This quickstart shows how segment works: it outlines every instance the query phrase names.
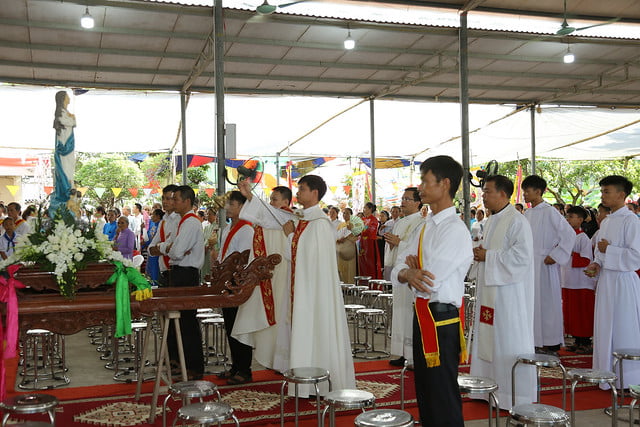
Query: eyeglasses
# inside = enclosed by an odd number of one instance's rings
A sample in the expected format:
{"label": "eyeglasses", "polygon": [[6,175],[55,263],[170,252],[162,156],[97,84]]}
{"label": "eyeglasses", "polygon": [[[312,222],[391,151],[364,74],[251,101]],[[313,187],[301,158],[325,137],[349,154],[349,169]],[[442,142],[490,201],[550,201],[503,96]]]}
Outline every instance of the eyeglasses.
{"label": "eyeglasses", "polygon": [[416,202],[417,201],[413,198],[406,198],[404,197],[400,199],[403,201],[412,201]]}

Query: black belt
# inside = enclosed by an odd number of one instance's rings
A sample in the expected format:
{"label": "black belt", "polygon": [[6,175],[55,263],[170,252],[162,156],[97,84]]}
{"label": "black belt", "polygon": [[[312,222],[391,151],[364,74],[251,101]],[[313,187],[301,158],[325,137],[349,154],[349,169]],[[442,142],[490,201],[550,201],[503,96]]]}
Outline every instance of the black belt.
{"label": "black belt", "polygon": [[453,304],[436,302],[431,302],[430,304],[429,302],[429,307],[432,312],[438,313],[442,313],[452,311],[458,311],[457,307]]}
{"label": "black belt", "polygon": [[183,269],[190,270],[188,269],[199,270],[195,267],[185,266],[173,265],[171,266],[173,270],[182,269]]}

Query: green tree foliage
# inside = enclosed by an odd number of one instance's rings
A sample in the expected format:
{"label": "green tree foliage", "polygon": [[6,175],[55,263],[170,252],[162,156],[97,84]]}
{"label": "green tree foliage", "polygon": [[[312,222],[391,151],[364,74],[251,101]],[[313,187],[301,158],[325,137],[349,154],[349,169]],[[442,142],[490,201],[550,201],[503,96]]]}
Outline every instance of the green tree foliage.
{"label": "green tree foliage", "polygon": [[193,187],[197,187],[201,183],[206,183],[204,184],[210,183],[207,172],[209,168],[209,164],[197,167],[191,167],[187,168],[187,176],[188,184]]}
{"label": "green tree foliage", "polygon": [[[599,203],[600,189],[598,183],[600,179],[608,175],[622,175],[633,181],[635,193],[640,191],[640,160],[623,159],[621,160],[583,161],[572,161],[540,160],[536,161],[536,173],[544,178],[548,184],[546,198],[551,202],[578,204],[584,204],[594,206]],[[517,172],[518,161],[500,163],[500,173],[514,180]],[[520,161],[523,171],[523,177],[530,175],[530,162],[527,158]]]}
{"label": "green tree foliage", "polygon": [[[97,187],[106,188],[106,190],[100,199],[95,192],[91,190],[87,194],[82,196],[85,202],[96,205],[102,205],[108,208],[112,207],[117,203],[123,200],[133,199],[127,188],[138,188],[142,186],[144,182],[144,177],[139,167],[133,162],[127,159],[125,155],[119,154],[97,154],[90,157],[83,159],[82,163],[76,171],[75,178],[78,185],[84,187],[88,187],[92,189]],[[112,193],[111,188],[121,188],[123,189],[117,198]]]}
{"label": "green tree foliage", "polygon": [[171,163],[169,155],[165,153],[158,153],[160,154],[150,155],[143,161],[139,165],[139,166],[147,181],[148,182],[157,181],[162,186],[170,182],[171,176]]}

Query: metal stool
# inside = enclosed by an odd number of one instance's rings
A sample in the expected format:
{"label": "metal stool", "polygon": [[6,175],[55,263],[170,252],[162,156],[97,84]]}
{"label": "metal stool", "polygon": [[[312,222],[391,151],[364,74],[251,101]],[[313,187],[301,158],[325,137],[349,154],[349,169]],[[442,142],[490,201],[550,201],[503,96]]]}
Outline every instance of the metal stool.
{"label": "metal stool", "polygon": [[351,302],[352,292],[352,291],[355,286],[354,284],[347,284],[343,283],[341,284],[340,284],[343,295],[343,300],[345,304]]}
{"label": "metal stool", "polygon": [[404,365],[401,371],[400,382],[400,388],[401,402],[400,409],[404,411],[405,402],[405,398],[404,400],[405,394],[405,375],[407,370],[413,370],[413,365],[409,364],[407,360],[404,360]]}
{"label": "metal stool", "polygon": [[47,413],[52,425],[55,425],[55,409],[58,405],[58,399],[53,396],[44,394],[29,394],[25,395],[20,395],[11,397],[6,399],[0,403],[0,408],[5,412],[2,421],[1,426],[4,427],[11,414],[26,414]]}
{"label": "metal stool", "polygon": [[360,427],[412,427],[414,424],[414,420],[411,414],[401,410],[389,409],[377,409],[368,411],[361,414],[356,417],[354,425]]}
{"label": "metal stool", "polygon": [[365,285],[357,285],[353,288],[354,298],[354,299],[353,303],[362,305],[364,303],[364,299],[362,293],[369,290],[369,287]]}
{"label": "metal stool", "polygon": [[215,394],[217,395],[217,401],[220,402],[221,398],[220,393],[216,385],[208,381],[199,380],[197,381],[187,381],[175,383],[170,386],[168,390],[168,394],[163,402],[162,409],[162,426],[166,427],[166,420],[167,404],[170,398],[174,400],[181,399],[189,405],[192,398],[199,398],[201,403],[203,402],[203,398]]}
{"label": "metal stool", "polygon": [[64,336],[56,334],[44,329],[31,329],[26,332],[23,337],[23,365],[21,374],[23,378],[18,385],[19,389],[34,390],[40,390],[56,388],[62,386],[68,385],[70,381],[66,374],[67,369],[65,365],[65,345]]}
{"label": "metal stool", "polygon": [[355,346],[361,346],[359,335],[358,320],[357,311],[365,308],[365,305],[355,304],[346,304],[344,307],[346,311],[347,323],[352,325],[353,335],[351,343],[352,348],[352,352],[356,351]]}
{"label": "metal stool", "polygon": [[488,393],[489,418],[488,416],[489,427],[492,425],[493,411],[494,407],[496,411],[496,415],[495,419],[497,427],[499,426],[499,416],[500,410],[499,403],[495,394],[498,389],[498,384],[492,379],[483,377],[467,376],[458,376],[457,380],[461,395],[462,394],[473,394]]}
{"label": "metal stool", "polygon": [[[633,349],[627,348],[622,349],[617,349],[611,353],[613,357],[614,357],[612,371],[618,375],[620,386],[619,397],[619,401],[618,408],[624,407],[624,390],[623,361],[626,360],[636,361],[640,361],[640,349],[637,348]],[[608,414],[610,414],[610,408],[607,408]],[[617,366],[618,370],[615,370]]]}
{"label": "metal stool", "polygon": [[369,308],[373,308],[373,305],[375,300],[378,295],[384,293],[380,290],[364,290],[361,292],[361,296],[362,304],[366,306],[365,307]]}
{"label": "metal stool", "polygon": [[[365,338],[363,344],[363,349],[356,350],[355,353],[363,353],[363,355],[357,357],[365,359],[378,359],[390,356],[387,350],[386,352],[388,338],[386,332],[384,335],[384,350],[375,350],[375,325],[381,324],[385,324],[385,314],[384,310],[378,309],[361,309],[356,312],[357,316],[364,328]],[[369,343],[369,335],[372,337]]]}
{"label": "metal stool", "polygon": [[575,404],[574,400],[575,394],[575,388],[578,382],[583,382],[599,384],[606,383],[610,385],[612,392],[612,425],[613,427],[617,426],[617,391],[615,385],[617,378],[613,372],[590,369],[571,369],[568,373],[572,380],[571,387],[571,424],[575,426]]}
{"label": "metal stool", "polygon": [[239,422],[237,418],[233,413],[233,409],[229,404],[222,402],[206,402],[202,403],[198,403],[185,406],[179,409],[176,418],[173,423],[174,427],[178,419],[186,421],[194,421],[204,426],[208,426],[214,423],[220,423],[228,419],[232,419],[237,427],[239,426]]}
{"label": "metal stool", "polygon": [[318,384],[327,380],[329,387],[329,391],[331,391],[331,384],[329,371],[321,368],[311,367],[301,367],[299,368],[293,368],[288,370],[283,373],[285,380],[282,382],[280,394],[280,413],[281,427],[284,427],[284,392],[285,386],[289,383],[294,383],[295,389],[295,425],[298,425],[299,408],[298,395],[298,384],[313,384],[315,388],[317,409],[318,426],[322,424],[320,406],[320,394]]}
{"label": "metal stool", "polygon": [[[146,321],[142,321],[138,322],[132,322],[131,326],[133,337],[133,342],[131,350],[133,354],[133,365],[123,368],[118,368],[118,360],[116,360],[116,372],[112,378],[116,381],[123,381],[128,383],[137,381],[139,375],[143,375],[144,371],[144,366],[148,364],[147,360],[142,360],[143,338],[143,334],[146,330],[148,325]],[[142,380],[151,379],[154,377],[150,376]]]}
{"label": "metal stool", "polygon": [[569,426],[569,417],[563,409],[557,408],[549,405],[539,404],[523,404],[512,407],[512,408],[509,412],[510,416],[507,420],[507,426],[512,425],[512,421],[518,424],[541,426]]}
{"label": "metal stool", "polygon": [[355,276],[354,279],[354,284],[357,286],[366,286],[368,290],[369,288],[369,281],[370,281],[372,277],[370,276]]}
{"label": "metal stool", "polygon": [[28,421],[24,423],[11,424],[11,427],[54,427],[54,424],[46,423],[48,422],[34,421]]}
{"label": "metal stool", "polygon": [[324,397],[325,406],[322,413],[322,426],[324,426],[325,415],[328,410],[330,419],[329,426],[331,427],[335,427],[335,410],[337,406],[346,409],[362,409],[363,413],[366,407],[370,406],[375,408],[375,396],[370,392],[354,389],[344,389],[330,392]]}
{"label": "metal stool", "polygon": [[536,365],[537,381],[537,402],[540,403],[540,371],[542,367],[555,368],[561,368],[563,375],[562,400],[563,404],[562,408],[566,410],[566,390],[567,372],[565,368],[558,357],[544,354],[537,354],[523,354],[518,356],[517,359],[512,368],[512,406],[515,406],[515,397],[516,393],[515,382],[515,372],[517,365],[521,364]]}
{"label": "metal stool", "polygon": [[386,293],[391,292],[392,288],[392,285],[390,281],[386,280],[383,280],[377,279],[375,280],[371,280],[369,281],[370,289],[375,290],[379,290]]}
{"label": "metal stool", "polygon": [[222,365],[223,371],[226,369],[228,359],[227,354],[227,340],[224,327],[224,319],[221,317],[211,317],[200,320],[203,329],[204,355],[204,365],[209,367],[209,358],[213,356],[216,361],[212,364],[217,366]]}
{"label": "metal stool", "polygon": [[629,406],[629,425],[630,427],[634,427],[634,414],[635,406],[637,402],[638,398],[640,398],[640,386],[635,386],[631,385],[629,390],[631,395],[632,399]]}

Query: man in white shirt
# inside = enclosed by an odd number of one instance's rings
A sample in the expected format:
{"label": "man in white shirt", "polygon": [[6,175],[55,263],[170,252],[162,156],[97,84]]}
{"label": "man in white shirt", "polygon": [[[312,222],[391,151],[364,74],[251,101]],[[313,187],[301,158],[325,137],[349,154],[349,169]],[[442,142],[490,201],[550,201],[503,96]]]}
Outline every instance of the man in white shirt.
{"label": "man in white shirt", "polygon": [[[180,215],[180,220],[171,243],[167,247],[170,260],[171,272],[171,286],[178,287],[192,287],[199,286],[199,271],[204,261],[204,242],[200,220],[192,211],[192,205],[196,195],[190,186],[178,186],[173,194],[175,212]],[[201,379],[204,371],[204,360],[202,348],[202,339],[198,322],[196,316],[197,310],[181,310],[180,326],[184,353],[189,380],[196,380]],[[169,332],[168,340],[169,354],[172,361],[178,361],[177,344],[175,340],[175,332],[172,327]]]}
{"label": "man in white shirt", "polygon": [[[390,278],[391,272],[398,261],[404,262],[403,258],[398,260],[398,254],[403,252],[418,226],[423,224],[423,219],[420,213],[422,204],[417,187],[407,187],[404,192],[401,201],[401,206],[403,217],[398,219],[392,231],[384,235],[386,243],[384,264],[385,277]],[[406,286],[392,288],[393,298],[392,327],[391,338],[391,353],[399,355],[398,359],[389,360],[391,365],[402,367],[407,359],[411,365],[413,361],[413,323],[414,311],[413,307],[414,297],[412,290]]]}
{"label": "man in white shirt", "polygon": [[[483,200],[485,208],[491,213],[484,228],[484,238],[482,244],[474,249],[474,259],[477,263],[476,307],[473,325],[473,341],[471,347],[471,375],[492,378],[498,383],[498,398],[501,409],[511,409],[511,369],[519,354],[529,354],[534,351],[533,320],[534,269],[533,264],[533,239],[529,222],[509,202],[514,189],[512,181],[505,176],[495,175],[486,179],[483,189]],[[519,366],[516,371],[516,404],[532,403],[536,398],[535,368],[531,366]]]}
{"label": "man in white shirt", "polygon": [[534,320],[534,338],[536,351],[556,355],[560,347],[564,343],[561,286],[561,266],[569,262],[576,237],[575,233],[563,216],[551,205],[543,200],[542,196],[547,186],[546,180],[536,175],[531,175],[524,179],[521,185],[525,201],[533,206],[525,211],[524,216],[530,223],[533,236],[535,273]]}
{"label": "man in white shirt", "polygon": [[[221,248],[218,254],[218,261],[222,262],[231,254],[235,252],[243,252],[251,249],[254,235],[254,230],[250,222],[240,219],[239,216],[246,199],[239,191],[232,191],[228,200],[225,205],[226,216],[232,221],[225,226],[221,234]],[[231,354],[232,362],[230,370],[218,375],[219,378],[227,379],[228,384],[235,385],[252,381],[251,363],[253,352],[251,346],[243,343],[233,337],[232,333],[238,312],[238,307],[224,307],[222,310],[225,323],[225,328]],[[244,315],[251,315],[249,312]]]}
{"label": "man in white shirt", "polygon": [[174,211],[174,203],[173,196],[178,186],[171,184],[163,187],[162,198],[162,206],[165,214],[158,227],[158,231],[154,236],[149,246],[149,253],[153,256],[159,256],[159,268],[160,272],[159,283],[160,286],[170,286],[171,282],[171,272],[169,262],[168,249],[176,232],[181,215]]}
{"label": "man in white shirt", "polygon": [[[640,266],[640,222],[635,214],[625,207],[625,200],[631,192],[633,187],[632,183],[624,177],[614,175],[603,178],[600,182],[602,204],[611,209],[611,213],[603,220],[598,234],[593,263],[587,267],[586,272],[592,277],[598,277],[595,307],[593,369],[610,370],[612,365],[612,351],[623,348],[637,348],[640,341],[640,279],[636,273]],[[628,388],[630,384],[640,384],[640,361],[624,361],[624,388]]]}
{"label": "man in white shirt", "polygon": [[416,397],[418,402],[420,420],[423,425],[463,427],[462,406],[457,380],[459,361],[466,358],[466,347],[459,314],[464,292],[464,278],[472,260],[472,247],[468,230],[456,213],[453,201],[463,175],[463,168],[450,156],[435,156],[421,163],[421,182],[419,189],[422,202],[430,205],[431,210],[421,227],[417,229],[407,247],[399,256],[399,261],[392,271],[391,278],[394,286],[410,286],[415,294],[414,341],[413,340]]}

